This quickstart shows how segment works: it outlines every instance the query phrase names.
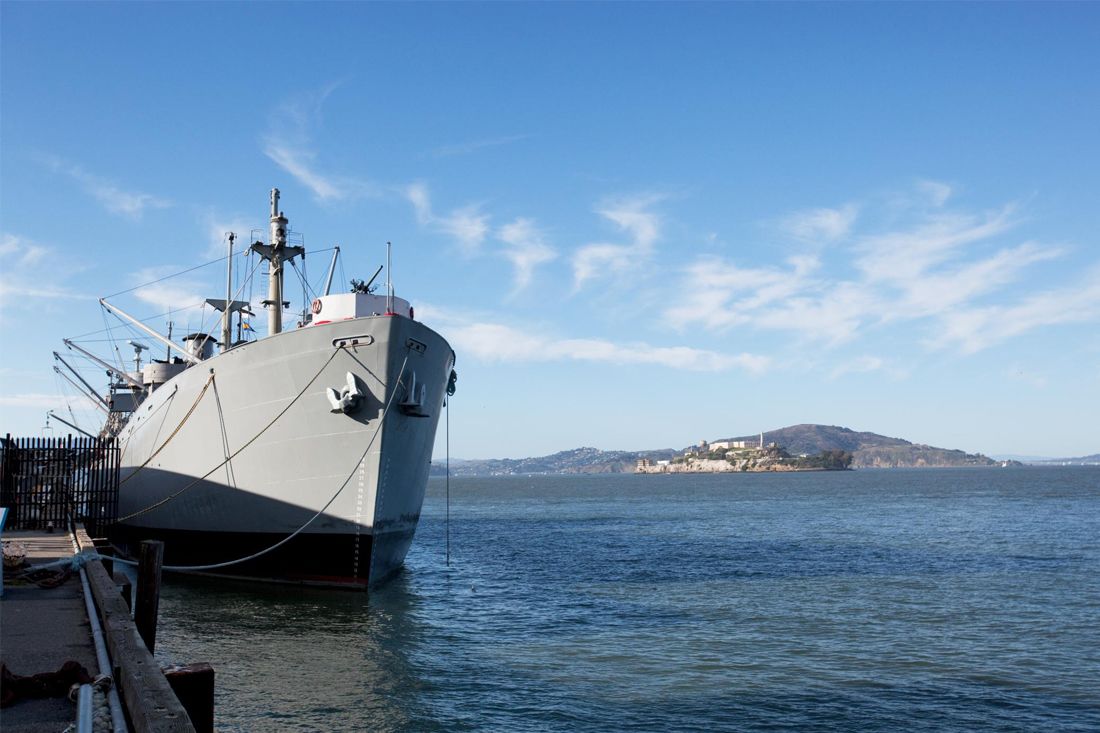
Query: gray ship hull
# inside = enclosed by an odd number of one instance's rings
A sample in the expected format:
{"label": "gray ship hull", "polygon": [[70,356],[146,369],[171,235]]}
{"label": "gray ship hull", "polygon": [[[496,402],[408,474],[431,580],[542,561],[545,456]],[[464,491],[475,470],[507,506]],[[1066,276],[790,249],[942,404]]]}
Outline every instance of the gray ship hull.
{"label": "gray ship hull", "polygon": [[[454,355],[446,341],[428,327],[401,315],[350,319],[288,331],[234,348],[188,369],[161,386],[146,399],[119,434],[122,451],[118,539],[130,545],[143,539],[164,539],[166,564],[244,577],[365,587],[388,578],[401,566],[413,538],[423,501],[434,439]],[[349,415],[333,410],[325,389],[345,386],[349,372],[364,394],[360,407]],[[215,568],[206,567],[259,554],[255,559]],[[419,408],[402,405],[419,397]]]}

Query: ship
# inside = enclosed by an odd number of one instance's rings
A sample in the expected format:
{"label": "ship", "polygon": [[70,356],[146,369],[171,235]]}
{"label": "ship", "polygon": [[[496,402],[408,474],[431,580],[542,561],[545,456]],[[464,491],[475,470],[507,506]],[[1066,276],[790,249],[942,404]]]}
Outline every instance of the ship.
{"label": "ship", "polygon": [[259,236],[249,247],[267,266],[267,334],[248,339],[250,303],[233,299],[231,271],[235,235],[230,235],[226,297],[206,301],[221,313],[221,334],[189,333],[178,343],[101,298],[102,307],[167,347],[166,359],[140,362],[145,345],[135,342],[135,368],[122,370],[67,339],[65,343],[109,370],[118,378],[105,403],[109,414],[103,433],[115,437],[120,453],[118,517],[110,537],[120,549],[132,552],[143,539],[164,541],[164,567],[250,579],[369,589],[393,576],[402,566],[419,522],[440,413],[457,380],[454,351],[442,336],[416,319],[411,302],[395,295],[387,265],[386,293],[377,295],[369,282],[353,281],[352,292],[331,293],[337,247],[324,284],[294,327],[284,328],[284,269],[306,250],[288,241],[289,221],[279,207],[280,191],[272,188],[268,241]]}

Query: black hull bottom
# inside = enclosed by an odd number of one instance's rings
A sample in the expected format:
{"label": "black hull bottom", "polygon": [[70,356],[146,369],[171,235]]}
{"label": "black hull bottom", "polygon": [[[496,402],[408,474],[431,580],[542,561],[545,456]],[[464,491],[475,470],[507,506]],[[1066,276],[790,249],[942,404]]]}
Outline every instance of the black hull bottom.
{"label": "black hull bottom", "polygon": [[375,543],[371,534],[300,534],[273,550],[254,559],[220,568],[200,567],[241,559],[270,548],[286,538],[286,534],[208,532],[120,526],[116,525],[111,532],[111,540],[130,556],[136,559],[142,540],[160,540],[164,542],[164,566],[178,566],[182,571],[220,575],[241,579],[341,587],[361,591],[393,575],[405,557],[403,551],[397,559],[389,549],[391,537],[383,537],[381,554],[390,558],[388,566],[372,568],[372,554]]}

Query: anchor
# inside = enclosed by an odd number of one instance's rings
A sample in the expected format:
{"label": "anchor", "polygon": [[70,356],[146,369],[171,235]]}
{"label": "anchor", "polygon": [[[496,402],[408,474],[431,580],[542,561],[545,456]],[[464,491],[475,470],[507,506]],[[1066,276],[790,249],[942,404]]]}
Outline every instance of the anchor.
{"label": "anchor", "polygon": [[426,388],[424,384],[418,385],[415,372],[413,372],[406,394],[405,400],[398,404],[400,411],[404,414],[413,417],[430,417],[424,410]]}
{"label": "anchor", "polygon": [[347,372],[346,385],[339,392],[334,388],[326,388],[325,392],[333,412],[341,412],[346,415],[352,414],[361,408],[364,402],[364,394],[359,385],[359,381],[353,373]]}

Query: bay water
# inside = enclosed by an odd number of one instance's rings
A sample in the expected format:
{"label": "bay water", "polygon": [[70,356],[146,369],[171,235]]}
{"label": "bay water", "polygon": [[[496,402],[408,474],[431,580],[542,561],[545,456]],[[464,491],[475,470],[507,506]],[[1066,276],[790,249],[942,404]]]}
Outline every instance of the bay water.
{"label": "bay water", "polygon": [[446,564],[446,482],[432,478],[414,546],[401,575],[371,595],[170,576],[163,590],[157,656],[164,662],[211,662],[217,673],[216,720],[224,731],[617,731],[621,730],[838,731],[1100,731],[1100,467],[1026,467],[759,474],[489,477],[450,479],[450,564]]}

